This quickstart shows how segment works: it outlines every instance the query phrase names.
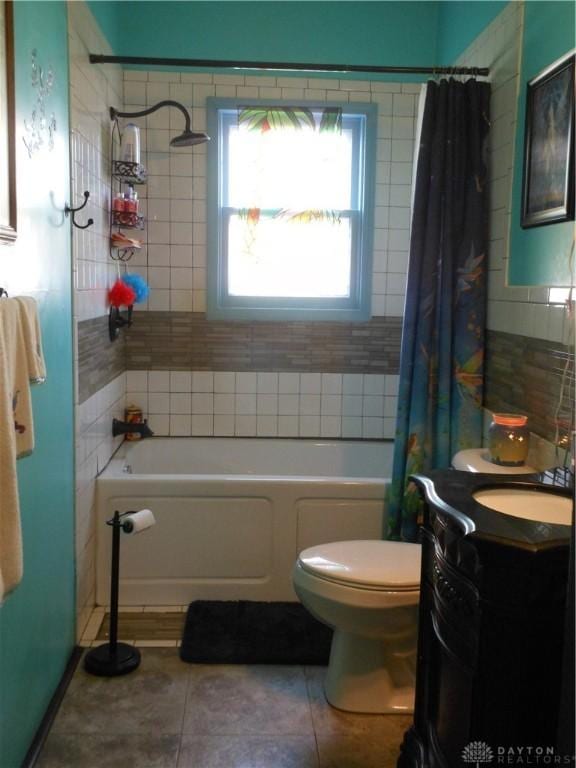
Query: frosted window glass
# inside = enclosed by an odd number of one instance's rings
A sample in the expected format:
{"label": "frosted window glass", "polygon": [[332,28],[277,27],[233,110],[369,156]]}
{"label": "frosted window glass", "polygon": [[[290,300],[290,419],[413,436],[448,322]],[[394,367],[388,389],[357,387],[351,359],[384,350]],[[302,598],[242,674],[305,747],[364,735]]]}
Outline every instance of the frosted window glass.
{"label": "frosted window glass", "polygon": [[350,268],[351,234],[350,220],[342,218],[337,222],[326,221],[301,224],[262,218],[255,228],[237,215],[232,215],[229,220],[228,241],[228,289],[230,294],[236,296],[305,297],[345,297],[350,295]]}
{"label": "frosted window glass", "polygon": [[278,208],[307,209],[311,208],[348,209],[352,207],[351,185],[352,181],[352,130],[344,130],[341,134],[316,132],[309,130],[276,130],[260,133],[235,125],[229,131],[229,143],[227,199],[223,201],[224,205],[237,208]]}

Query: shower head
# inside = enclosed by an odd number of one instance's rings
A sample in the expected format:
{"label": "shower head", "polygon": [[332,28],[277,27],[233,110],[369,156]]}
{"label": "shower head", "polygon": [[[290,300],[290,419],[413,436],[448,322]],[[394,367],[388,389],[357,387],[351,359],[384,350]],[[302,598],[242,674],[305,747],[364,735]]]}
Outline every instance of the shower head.
{"label": "shower head", "polygon": [[190,116],[188,111],[181,103],[171,100],[164,100],[151,107],[140,111],[132,112],[121,112],[110,106],[110,115],[112,120],[116,120],[119,117],[142,117],[150,114],[156,111],[162,107],[175,107],[181,111],[185,119],[185,124],[184,131],[170,141],[170,146],[177,147],[182,147],[195,145],[209,141],[209,136],[204,133],[196,133],[191,130]]}
{"label": "shower head", "polygon": [[197,133],[186,129],[183,133],[173,138],[170,142],[170,146],[177,147],[183,147],[197,145],[209,141],[210,137],[205,133],[201,132]]}

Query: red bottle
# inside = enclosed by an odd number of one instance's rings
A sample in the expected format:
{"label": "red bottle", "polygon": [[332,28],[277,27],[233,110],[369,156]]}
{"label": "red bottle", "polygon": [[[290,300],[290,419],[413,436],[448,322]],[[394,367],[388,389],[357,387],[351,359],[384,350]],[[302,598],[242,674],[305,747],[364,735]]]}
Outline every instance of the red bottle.
{"label": "red bottle", "polygon": [[122,212],[125,210],[125,201],[124,197],[120,194],[119,194],[114,197],[112,204],[113,211]]}
{"label": "red bottle", "polygon": [[131,184],[125,194],[124,201],[124,211],[131,213],[138,213],[138,202],[137,195],[133,187]]}

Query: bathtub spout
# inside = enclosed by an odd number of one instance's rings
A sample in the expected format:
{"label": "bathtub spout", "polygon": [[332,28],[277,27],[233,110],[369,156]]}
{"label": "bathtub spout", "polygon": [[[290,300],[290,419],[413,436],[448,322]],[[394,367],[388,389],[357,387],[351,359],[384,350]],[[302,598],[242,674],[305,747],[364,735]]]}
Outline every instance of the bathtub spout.
{"label": "bathtub spout", "polygon": [[114,437],[129,433],[139,433],[142,438],[151,437],[154,433],[149,427],[146,419],[142,422],[124,422],[113,418],[112,427],[112,433]]}

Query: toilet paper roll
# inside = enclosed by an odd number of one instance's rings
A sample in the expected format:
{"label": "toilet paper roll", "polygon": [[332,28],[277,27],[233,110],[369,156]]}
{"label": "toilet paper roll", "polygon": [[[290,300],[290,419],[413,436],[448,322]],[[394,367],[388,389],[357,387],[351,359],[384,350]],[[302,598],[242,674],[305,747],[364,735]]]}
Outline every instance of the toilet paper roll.
{"label": "toilet paper roll", "polygon": [[155,519],[151,509],[144,509],[137,512],[124,516],[122,523],[122,526],[125,533],[138,533],[147,529],[155,524]]}

